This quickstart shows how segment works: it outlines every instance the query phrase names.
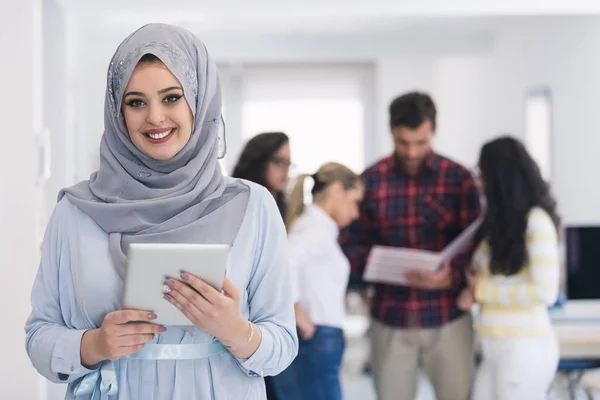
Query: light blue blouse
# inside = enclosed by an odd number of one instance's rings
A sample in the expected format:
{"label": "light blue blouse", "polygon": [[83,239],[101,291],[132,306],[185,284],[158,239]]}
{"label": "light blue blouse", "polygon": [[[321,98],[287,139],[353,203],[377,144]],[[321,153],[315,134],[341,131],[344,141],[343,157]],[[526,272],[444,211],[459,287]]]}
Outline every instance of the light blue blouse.
{"label": "light blue blouse", "polygon": [[[192,360],[146,360],[122,359],[113,363],[118,385],[118,395],[87,394],[76,399],[127,399],[164,400],[214,399],[251,400],[266,399],[263,376],[276,375],[287,367],[297,354],[298,344],[293,307],[291,282],[287,262],[287,240],[284,226],[273,198],[263,187],[247,182],[251,189],[247,212],[229,254],[227,276],[242,292],[240,312],[262,330],[262,341],[255,354],[246,360],[238,359],[226,351],[208,358]],[[100,327],[106,313],[119,309],[124,283],[113,267],[108,248],[108,235],[94,221],[64,198],[56,206],[46,231],[41,262],[32,292],[32,313],[26,324],[26,349],[36,370],[51,381],[69,383],[66,398],[73,399],[75,386],[85,377],[98,371],[82,367],[80,357],[80,339],[86,330]],[[150,343],[167,344],[188,344],[211,342],[214,337],[196,328],[168,327],[167,332],[159,335]],[[69,261],[78,256],[79,270],[72,269]]]}

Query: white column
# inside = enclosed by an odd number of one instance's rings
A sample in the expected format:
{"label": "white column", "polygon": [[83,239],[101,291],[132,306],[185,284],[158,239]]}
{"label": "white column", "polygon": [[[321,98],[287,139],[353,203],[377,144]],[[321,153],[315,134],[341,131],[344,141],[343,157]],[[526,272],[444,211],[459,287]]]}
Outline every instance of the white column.
{"label": "white column", "polygon": [[71,85],[68,79],[67,61],[68,49],[68,39],[67,35],[69,22],[64,6],[53,0],[48,0],[44,2],[43,17],[43,47],[44,63],[43,67],[44,95],[44,126],[48,129],[51,141],[51,177],[45,188],[46,207],[47,211],[51,212],[56,203],[58,191],[66,186],[73,184],[74,172],[74,150],[68,146],[73,142],[69,135],[71,127],[67,118],[69,97]]}
{"label": "white column", "polygon": [[2,321],[0,337],[3,348],[0,366],[0,399],[39,399],[43,397],[38,376],[32,366],[24,348],[25,335],[23,327],[30,310],[30,292],[39,259],[39,245],[37,239],[37,227],[38,207],[42,200],[41,191],[36,184],[36,163],[35,132],[41,130],[42,112],[41,52],[42,0],[21,0],[2,3],[0,10],[0,40],[3,45],[3,59],[0,65],[0,74],[3,78],[2,89],[4,95],[0,97],[0,114],[4,143],[0,164],[0,268],[2,279],[2,289],[0,293],[0,313]]}

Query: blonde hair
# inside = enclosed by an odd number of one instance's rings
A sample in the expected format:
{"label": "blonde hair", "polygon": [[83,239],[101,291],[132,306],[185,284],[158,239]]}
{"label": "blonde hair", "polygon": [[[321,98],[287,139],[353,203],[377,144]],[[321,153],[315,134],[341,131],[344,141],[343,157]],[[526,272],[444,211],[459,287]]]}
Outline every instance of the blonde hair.
{"label": "blonde hair", "polygon": [[285,222],[286,228],[289,230],[297,218],[301,215],[304,210],[304,188],[306,177],[312,177],[314,181],[314,185],[311,192],[314,199],[324,194],[326,189],[333,183],[339,181],[343,186],[345,190],[353,189],[361,183],[361,177],[349,168],[341,164],[334,162],[330,162],[322,165],[316,173],[312,175],[308,174],[302,174],[298,176],[290,197]]}

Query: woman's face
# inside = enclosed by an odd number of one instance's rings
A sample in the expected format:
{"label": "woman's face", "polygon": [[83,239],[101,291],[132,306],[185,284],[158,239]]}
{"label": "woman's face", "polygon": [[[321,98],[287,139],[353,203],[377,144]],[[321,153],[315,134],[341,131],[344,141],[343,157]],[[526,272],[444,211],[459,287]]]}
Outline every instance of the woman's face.
{"label": "woman's face", "polygon": [[138,149],[148,156],[156,160],[168,160],[175,156],[188,142],[192,133],[193,117],[191,109],[184,96],[182,85],[162,62],[139,63],[133,72],[125,90],[122,109],[128,133],[131,140]]}
{"label": "woman's face", "polygon": [[280,193],[284,192],[287,186],[289,177],[289,171],[291,163],[291,160],[289,143],[285,143],[279,148],[267,162],[265,169],[265,178],[268,188],[275,193]]}
{"label": "woman's face", "polygon": [[339,182],[334,182],[329,189],[328,196],[332,196],[332,202],[337,205],[332,212],[331,216],[339,227],[341,229],[346,227],[359,217],[360,204],[364,195],[364,188],[361,182],[356,187],[349,189],[344,189],[343,185]]}

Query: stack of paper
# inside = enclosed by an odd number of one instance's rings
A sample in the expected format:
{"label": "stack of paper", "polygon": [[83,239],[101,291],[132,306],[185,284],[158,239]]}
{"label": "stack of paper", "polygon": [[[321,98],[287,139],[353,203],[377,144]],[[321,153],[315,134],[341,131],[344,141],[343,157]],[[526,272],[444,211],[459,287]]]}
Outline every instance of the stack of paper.
{"label": "stack of paper", "polygon": [[482,221],[482,218],[478,218],[447,246],[440,252],[435,252],[424,250],[384,246],[374,246],[371,250],[363,277],[364,281],[401,285],[406,285],[407,282],[405,276],[407,271],[414,270],[422,270],[435,271],[445,262],[450,260],[465,250],[469,245],[473,239]]}
{"label": "stack of paper", "polygon": [[441,257],[439,253],[421,250],[394,247],[378,246],[374,246],[370,253],[369,258],[363,278],[366,282],[390,283],[400,285],[406,285],[405,275],[407,271],[417,269],[434,271],[441,265]]}

